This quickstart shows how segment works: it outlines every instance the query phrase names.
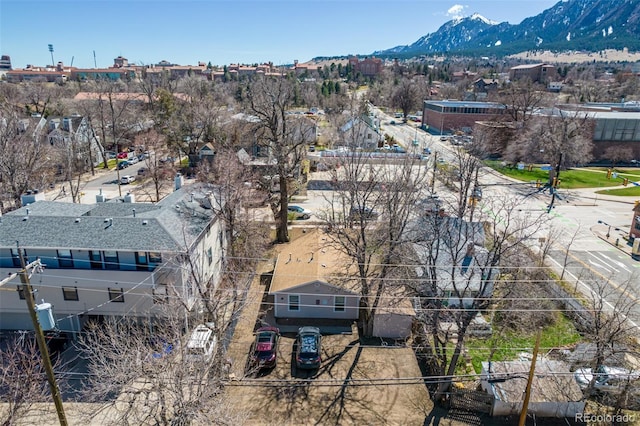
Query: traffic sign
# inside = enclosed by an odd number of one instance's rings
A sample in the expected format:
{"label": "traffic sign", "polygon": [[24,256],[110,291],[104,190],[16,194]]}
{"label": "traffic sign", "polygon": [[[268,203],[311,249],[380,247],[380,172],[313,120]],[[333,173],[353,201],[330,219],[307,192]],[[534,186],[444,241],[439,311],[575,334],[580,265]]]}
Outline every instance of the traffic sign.
{"label": "traffic sign", "polygon": [[541,166],[540,169],[544,171],[549,171],[553,169],[553,167],[551,166]]}

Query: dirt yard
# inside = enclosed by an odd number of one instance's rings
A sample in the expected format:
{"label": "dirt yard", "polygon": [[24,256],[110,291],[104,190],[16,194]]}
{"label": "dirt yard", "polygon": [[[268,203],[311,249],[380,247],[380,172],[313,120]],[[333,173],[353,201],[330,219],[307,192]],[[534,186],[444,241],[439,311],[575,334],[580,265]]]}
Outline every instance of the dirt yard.
{"label": "dirt yard", "polygon": [[249,415],[248,425],[288,425],[329,424],[422,425],[433,407],[426,390],[420,379],[421,373],[412,350],[405,347],[364,346],[359,344],[357,335],[329,335],[322,338],[323,363],[318,371],[298,371],[292,358],[293,336],[283,336],[280,341],[277,367],[273,370],[231,383],[226,389],[230,404]]}

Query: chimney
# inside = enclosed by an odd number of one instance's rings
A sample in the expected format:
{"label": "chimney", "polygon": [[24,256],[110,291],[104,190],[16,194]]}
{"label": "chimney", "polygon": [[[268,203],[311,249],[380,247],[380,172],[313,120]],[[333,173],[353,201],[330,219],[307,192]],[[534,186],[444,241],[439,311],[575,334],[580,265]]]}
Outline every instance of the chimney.
{"label": "chimney", "polygon": [[174,179],[174,188],[175,190],[179,190],[183,185],[184,180],[182,175],[180,174],[182,173],[177,173]]}

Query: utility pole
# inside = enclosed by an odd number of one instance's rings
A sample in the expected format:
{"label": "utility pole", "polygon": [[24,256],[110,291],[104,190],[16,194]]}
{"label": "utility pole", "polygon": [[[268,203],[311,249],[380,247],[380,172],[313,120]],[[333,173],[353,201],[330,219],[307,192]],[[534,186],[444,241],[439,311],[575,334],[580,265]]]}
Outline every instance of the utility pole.
{"label": "utility pole", "polygon": [[431,193],[434,194],[435,192],[435,187],[436,173],[437,165],[438,153],[439,152],[435,151],[434,154],[433,175],[431,183]]}
{"label": "utility pole", "polygon": [[37,270],[43,268],[39,259],[26,266],[22,250],[18,246],[18,252],[22,268],[19,274],[22,285],[25,298],[31,319],[33,323],[37,343],[42,357],[43,366],[45,370],[56,409],[60,425],[64,426],[68,425],[62,403],[62,399],[57,385],[51,361],[43,332],[38,320],[35,308],[35,303],[33,293],[30,282],[29,269]]}
{"label": "utility pole", "polygon": [[529,374],[525,391],[524,399],[522,409],[520,415],[519,422],[519,426],[524,426],[526,421],[531,392],[532,383],[534,378],[536,362],[541,338],[541,331],[539,330],[537,334],[536,341],[533,353]]}

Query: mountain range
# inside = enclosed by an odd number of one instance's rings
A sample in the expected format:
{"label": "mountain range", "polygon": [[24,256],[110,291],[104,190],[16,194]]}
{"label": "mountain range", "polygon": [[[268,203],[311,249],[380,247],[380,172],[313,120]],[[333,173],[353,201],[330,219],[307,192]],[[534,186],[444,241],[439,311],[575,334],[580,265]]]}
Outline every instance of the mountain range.
{"label": "mountain range", "polygon": [[640,0],[564,0],[535,16],[524,19],[520,24],[514,25],[507,22],[497,23],[477,14],[446,22],[435,32],[424,36],[411,44],[373,52],[376,57],[385,57],[406,58],[423,55],[447,53],[481,56],[501,56],[534,50],[566,51],[575,50],[596,52],[606,49],[620,49],[627,48],[631,51],[640,51]]}

